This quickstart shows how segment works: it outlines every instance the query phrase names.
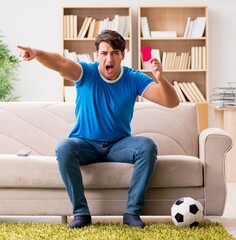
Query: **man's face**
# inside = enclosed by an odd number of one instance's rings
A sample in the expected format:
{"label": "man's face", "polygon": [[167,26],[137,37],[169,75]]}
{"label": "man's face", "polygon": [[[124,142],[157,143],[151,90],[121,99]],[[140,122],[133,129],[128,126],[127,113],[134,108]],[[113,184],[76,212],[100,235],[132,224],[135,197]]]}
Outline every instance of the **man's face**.
{"label": "man's face", "polygon": [[115,80],[119,75],[121,71],[121,62],[124,58],[124,53],[117,49],[113,49],[109,44],[105,42],[101,42],[99,46],[99,49],[97,53],[97,59],[99,63],[99,69],[103,77],[109,80]]}

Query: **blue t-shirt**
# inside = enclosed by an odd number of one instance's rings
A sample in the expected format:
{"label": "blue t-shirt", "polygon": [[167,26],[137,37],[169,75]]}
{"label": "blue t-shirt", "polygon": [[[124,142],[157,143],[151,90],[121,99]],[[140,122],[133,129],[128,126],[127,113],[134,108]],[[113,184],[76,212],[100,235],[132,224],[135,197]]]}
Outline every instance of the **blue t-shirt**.
{"label": "blue t-shirt", "polygon": [[76,107],[75,111],[76,119],[75,125],[69,136],[70,137],[87,138],[85,139],[100,141],[116,141],[131,134],[130,124],[133,114],[133,110],[136,99],[138,95],[142,95],[148,85],[154,82],[153,79],[139,71],[126,67],[122,66],[120,75],[116,80],[110,81],[101,76],[98,67],[98,62],[88,64],[80,61],[83,71],[81,78],[75,82],[76,92]]}

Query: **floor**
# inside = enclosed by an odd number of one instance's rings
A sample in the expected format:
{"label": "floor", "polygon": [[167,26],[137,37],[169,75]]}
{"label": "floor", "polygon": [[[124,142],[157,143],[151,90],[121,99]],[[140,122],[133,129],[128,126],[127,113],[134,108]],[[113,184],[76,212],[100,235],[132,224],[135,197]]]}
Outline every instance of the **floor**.
{"label": "floor", "polygon": [[[215,221],[222,223],[228,232],[236,239],[236,183],[228,183],[227,186],[227,198],[226,205],[224,213],[222,217],[214,217],[216,216],[207,217],[206,220]],[[22,217],[10,216],[0,216],[0,223],[7,222],[37,222],[56,223],[60,223],[62,218],[58,217],[47,217],[45,218],[44,216],[40,217],[28,217],[20,216]],[[96,221],[105,222],[120,222],[122,221],[122,217],[93,217],[93,222],[98,222]],[[167,222],[171,220],[170,217],[154,217],[148,216],[150,217],[142,217],[143,220],[151,222],[152,221]]]}

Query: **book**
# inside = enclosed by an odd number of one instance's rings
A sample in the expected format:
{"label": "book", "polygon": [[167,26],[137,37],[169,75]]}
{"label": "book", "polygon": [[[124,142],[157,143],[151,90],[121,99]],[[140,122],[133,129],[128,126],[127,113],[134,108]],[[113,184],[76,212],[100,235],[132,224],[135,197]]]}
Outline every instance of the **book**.
{"label": "book", "polygon": [[70,15],[66,15],[66,38],[70,38]]}
{"label": "book", "polygon": [[166,57],[167,53],[164,51],[162,54],[162,62],[163,70],[166,70]]}
{"label": "book", "polygon": [[146,38],[150,38],[151,37],[150,32],[149,26],[148,22],[147,17],[141,17],[141,24],[140,22],[141,26],[141,31],[142,37]]}
{"label": "book", "polygon": [[78,35],[78,38],[83,38],[85,37],[87,32],[88,32],[89,26],[92,20],[92,17],[86,17],[84,20],[81,28]]}
{"label": "book", "polygon": [[174,52],[168,52],[167,54],[166,65],[166,69],[171,70],[172,68],[172,64],[174,56]]}
{"label": "book", "polygon": [[71,52],[67,49],[64,49],[63,52],[63,56],[72,60],[76,62],[78,61],[77,54],[75,52]]}
{"label": "book", "polygon": [[176,55],[174,66],[174,69],[179,69],[180,59],[180,55]]}
{"label": "book", "polygon": [[200,45],[198,48],[198,69],[203,69],[202,62],[203,62],[202,59],[202,51],[203,49]]}
{"label": "book", "polygon": [[77,15],[73,15],[73,36],[71,37],[76,38],[77,38],[78,33],[77,32]]}
{"label": "book", "polygon": [[186,98],[183,93],[180,87],[178,82],[177,81],[173,81],[173,83],[175,87],[176,88],[178,93],[181,100],[181,102],[187,102]]}
{"label": "book", "polygon": [[186,83],[188,82],[184,82],[181,84],[183,84],[190,97],[191,100],[189,101],[194,102],[198,102],[197,98],[195,96],[191,90],[188,84]]}
{"label": "book", "polygon": [[184,84],[179,82],[178,85],[179,83],[180,88],[183,92],[189,102],[194,102],[194,101],[190,94],[189,93],[188,89],[186,89]]}
{"label": "book", "polygon": [[235,101],[235,94],[230,95],[232,94],[211,94],[211,100],[231,100]]}
{"label": "book", "polygon": [[185,53],[183,52],[181,52],[180,57],[179,69],[184,69],[184,65]]}
{"label": "book", "polygon": [[190,20],[187,32],[186,37],[189,38],[191,37],[191,35],[194,23],[194,20]]}
{"label": "book", "polygon": [[151,49],[151,55],[153,58],[157,58],[158,61],[161,62],[160,51],[159,49]]}
{"label": "book", "polygon": [[188,82],[186,84],[188,88],[188,89],[191,93],[192,94],[192,98],[193,98],[195,102],[201,102],[201,99],[200,99],[195,91],[195,90],[191,84],[192,83]]}
{"label": "book", "polygon": [[99,20],[95,20],[94,29],[92,37],[95,38],[96,38],[99,32],[99,27],[100,21]]}
{"label": "book", "polygon": [[199,69],[199,47],[197,46],[195,46],[195,69]]}
{"label": "book", "polygon": [[125,57],[122,61],[122,65],[124,66],[131,67],[131,55],[129,50],[127,49],[125,49]]}
{"label": "book", "polygon": [[112,28],[111,26],[112,30],[117,31],[118,31],[119,27],[119,23],[120,19],[119,21],[120,16],[117,14],[116,14],[113,19],[112,22]]}
{"label": "book", "polygon": [[183,38],[184,36],[186,39],[188,31],[191,19],[190,17],[187,17],[186,22],[185,29],[183,34]]}
{"label": "book", "polygon": [[119,22],[118,31],[117,31],[120,35],[124,37],[126,22],[126,16],[119,16]]}
{"label": "book", "polygon": [[130,34],[130,20],[129,16],[125,16],[125,27],[123,36],[124,38],[128,38]]}
{"label": "book", "polygon": [[213,88],[213,91],[216,92],[229,93],[236,92],[236,87],[216,87],[218,88]]}
{"label": "book", "polygon": [[63,56],[67,58],[70,58],[68,56],[69,50],[68,49],[64,49],[63,52]]}
{"label": "book", "polygon": [[189,52],[185,52],[184,55],[183,69],[188,69],[188,65],[190,56],[190,53]]}
{"label": "book", "polygon": [[92,19],[91,23],[90,24],[88,32],[88,36],[86,37],[90,38],[93,38],[94,29],[95,27],[95,23],[96,19]]}
{"label": "book", "polygon": [[70,33],[69,38],[73,38],[74,31],[73,26],[74,20],[73,19],[73,15],[69,15],[69,29],[70,27],[69,31],[69,35]]}
{"label": "book", "polygon": [[191,82],[191,84],[193,87],[195,91],[199,97],[201,101],[202,102],[206,102],[206,99],[205,98],[197,86],[195,82]]}
{"label": "book", "polygon": [[176,52],[171,52],[170,58],[169,67],[170,70],[173,69],[173,66],[175,59]]}
{"label": "book", "polygon": [[181,95],[180,97],[177,87],[176,89],[176,85],[173,85],[173,87],[180,102],[182,102]]}
{"label": "book", "polygon": [[206,46],[203,46],[202,49],[202,69],[205,70],[206,70],[207,66],[207,59]]}
{"label": "book", "polygon": [[219,102],[222,104],[216,107],[219,108],[236,108],[236,102],[233,103],[229,102],[231,103],[222,102],[224,103]]}
{"label": "book", "polygon": [[194,82],[181,82],[173,81],[173,83],[175,86],[182,101],[183,102],[189,101],[190,102],[206,102],[206,100],[203,95],[200,91],[197,86]]}
{"label": "book", "polygon": [[89,54],[77,54],[77,58],[79,62],[80,61],[90,63],[92,62],[92,60]]}
{"label": "book", "polygon": [[169,64],[171,56],[171,53],[170,52],[166,52],[166,54],[165,63],[163,64],[165,64],[164,67],[165,70],[169,70]]}
{"label": "book", "polygon": [[63,38],[67,38],[67,17],[65,14],[63,17]]}
{"label": "book", "polygon": [[205,30],[206,22],[206,17],[198,17],[195,19],[195,23],[192,30],[191,34],[191,38],[201,38],[203,35]]}
{"label": "book", "polygon": [[192,70],[196,69],[196,47],[192,46],[191,49],[191,69],[194,69]]}
{"label": "book", "polygon": [[149,69],[150,71],[151,67],[151,66],[149,62],[148,62],[152,57],[151,53],[152,49],[151,46],[147,45],[148,46],[143,46],[141,47],[142,57],[142,65],[143,69]]}
{"label": "book", "polygon": [[88,19],[88,17],[85,17],[79,32],[77,36],[79,39],[85,26]]}

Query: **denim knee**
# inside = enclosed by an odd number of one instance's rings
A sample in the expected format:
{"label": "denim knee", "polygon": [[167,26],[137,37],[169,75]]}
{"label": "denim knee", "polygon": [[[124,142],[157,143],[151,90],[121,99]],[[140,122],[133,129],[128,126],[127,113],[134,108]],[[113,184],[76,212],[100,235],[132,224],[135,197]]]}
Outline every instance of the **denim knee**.
{"label": "denim knee", "polygon": [[65,163],[69,157],[73,152],[74,146],[73,146],[74,144],[72,140],[73,139],[68,138],[67,139],[61,140],[58,144],[55,151],[56,152],[57,160],[62,163],[63,162]]}
{"label": "denim knee", "polygon": [[144,143],[143,143],[145,150],[151,153],[155,153],[153,154],[157,155],[157,146],[154,141],[150,138],[146,137],[144,137]]}
{"label": "denim knee", "polygon": [[150,138],[146,137],[140,137],[141,142],[140,143],[140,150],[141,150],[150,157],[156,159],[157,153],[157,146],[154,141]]}

